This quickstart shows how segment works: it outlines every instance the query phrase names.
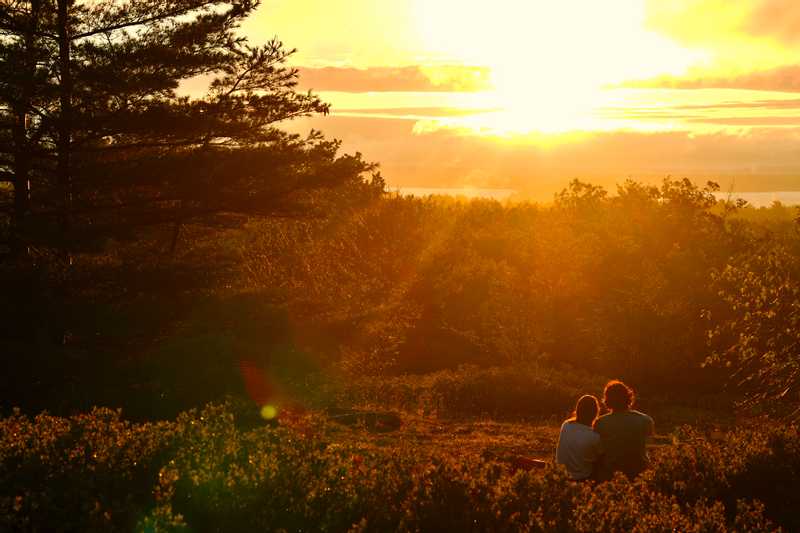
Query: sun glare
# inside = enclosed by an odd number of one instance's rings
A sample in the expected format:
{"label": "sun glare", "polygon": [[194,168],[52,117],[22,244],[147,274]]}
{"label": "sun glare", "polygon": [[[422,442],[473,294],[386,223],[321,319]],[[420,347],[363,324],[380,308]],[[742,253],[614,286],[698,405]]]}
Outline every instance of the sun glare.
{"label": "sun glare", "polygon": [[276,418],[278,414],[278,410],[276,406],[271,404],[267,404],[262,407],[260,411],[261,416],[266,420],[271,420]]}
{"label": "sun glare", "polygon": [[645,27],[644,0],[616,0],[612,2],[593,2],[582,0],[498,0],[489,4],[471,0],[418,0],[417,11],[421,37],[433,60],[490,67],[494,90],[489,97],[488,106],[504,110],[459,122],[461,126],[495,134],[537,131],[549,133],[576,130],[611,129],[615,124],[597,115],[596,111],[604,102],[603,88],[626,80],[641,79],[664,74],[680,75],[701,58],[698,53],[683,48]]}

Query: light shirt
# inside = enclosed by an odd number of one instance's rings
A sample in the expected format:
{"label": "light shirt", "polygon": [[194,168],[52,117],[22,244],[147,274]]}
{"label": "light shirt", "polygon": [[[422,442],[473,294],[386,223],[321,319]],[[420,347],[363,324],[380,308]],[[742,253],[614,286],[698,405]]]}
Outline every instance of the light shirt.
{"label": "light shirt", "polygon": [[602,453],[601,441],[600,436],[590,427],[572,420],[567,420],[562,424],[556,451],[556,462],[565,465],[570,478],[578,480],[589,478],[592,474],[594,465]]}

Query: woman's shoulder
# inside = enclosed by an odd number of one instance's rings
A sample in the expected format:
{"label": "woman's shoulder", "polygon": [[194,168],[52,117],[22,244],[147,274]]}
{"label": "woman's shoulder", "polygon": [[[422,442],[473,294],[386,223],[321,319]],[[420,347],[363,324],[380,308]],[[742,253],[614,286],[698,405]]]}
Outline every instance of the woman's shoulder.
{"label": "woman's shoulder", "polygon": [[578,422],[573,418],[564,421],[561,426],[561,430],[560,430],[562,434],[566,433],[575,434],[581,433],[587,430],[592,431],[592,428]]}
{"label": "woman's shoulder", "polygon": [[597,435],[593,428],[582,423],[577,422],[575,419],[568,419],[563,422],[561,426],[561,432],[563,433],[567,432],[577,434],[588,434]]}

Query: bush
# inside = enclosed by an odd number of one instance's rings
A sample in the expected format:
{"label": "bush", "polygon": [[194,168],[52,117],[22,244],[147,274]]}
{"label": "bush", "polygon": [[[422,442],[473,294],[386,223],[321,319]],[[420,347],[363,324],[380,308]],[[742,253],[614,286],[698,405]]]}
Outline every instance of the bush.
{"label": "bush", "polygon": [[64,419],[43,414],[32,420],[18,414],[0,420],[0,529],[46,531],[54,528],[78,531],[131,530],[150,502],[160,466],[167,461],[175,438],[174,427],[169,423],[149,424],[132,424],[121,419],[120,412],[106,409],[95,409],[90,412]]}
{"label": "bush", "polygon": [[571,482],[560,467],[550,466],[541,471],[510,472],[504,464],[425,450],[399,438],[392,445],[371,443],[327,426],[315,415],[242,431],[230,407],[211,405],[199,412],[186,412],[173,421],[154,424],[131,424],[121,419],[118,412],[101,409],[68,418],[41,415],[32,419],[17,414],[0,420],[0,530],[155,531],[252,531],[263,530],[374,531],[728,531],[772,531],[775,523],[795,531],[800,448],[797,428],[763,425],[734,431],[724,443],[713,443],[696,431],[687,430],[678,436],[684,443],[660,454],[649,471],[632,483],[621,476],[601,485]]}
{"label": "bush", "polygon": [[364,379],[350,383],[342,389],[343,400],[358,405],[389,406],[408,411],[432,414],[446,418],[462,418],[491,417],[497,419],[525,419],[554,417],[561,418],[567,414],[585,390],[602,390],[604,379],[574,371],[565,372],[532,364],[518,364],[508,366],[484,368],[469,366],[422,375],[406,375],[397,377]]}

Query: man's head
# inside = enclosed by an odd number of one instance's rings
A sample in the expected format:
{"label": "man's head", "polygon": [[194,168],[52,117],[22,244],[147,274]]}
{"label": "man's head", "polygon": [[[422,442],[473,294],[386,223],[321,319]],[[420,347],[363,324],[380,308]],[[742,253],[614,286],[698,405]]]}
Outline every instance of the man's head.
{"label": "man's head", "polygon": [[635,399],[634,391],[620,380],[612,380],[607,383],[604,390],[604,403],[606,407],[613,411],[619,411],[626,410],[632,407]]}

